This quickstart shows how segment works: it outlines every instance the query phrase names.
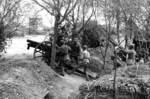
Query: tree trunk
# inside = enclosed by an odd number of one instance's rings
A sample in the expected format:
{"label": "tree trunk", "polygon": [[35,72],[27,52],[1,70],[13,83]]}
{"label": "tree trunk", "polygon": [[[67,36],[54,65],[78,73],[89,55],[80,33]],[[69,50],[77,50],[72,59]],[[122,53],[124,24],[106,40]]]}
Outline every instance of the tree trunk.
{"label": "tree trunk", "polygon": [[[113,87],[113,99],[116,99],[116,72],[117,62],[117,58],[116,51],[114,51],[114,57],[115,55],[114,64],[114,71],[115,69],[114,74]],[[114,50],[115,50],[115,49],[114,48]]]}
{"label": "tree trunk", "polygon": [[56,50],[56,45],[58,33],[59,31],[58,27],[59,23],[58,25],[58,19],[56,17],[54,27],[54,43],[52,45],[51,60],[50,63],[51,61],[50,65],[53,69],[54,67],[55,62]]}
{"label": "tree trunk", "polygon": [[116,18],[117,22],[116,26],[117,28],[117,34],[118,44],[120,44],[120,35],[119,31],[120,25],[120,11],[118,7],[118,3],[117,6],[117,13]]}
{"label": "tree trunk", "polygon": [[107,51],[109,46],[109,37],[108,39],[104,53],[103,60],[103,65],[102,69],[104,69],[106,64]]}
{"label": "tree trunk", "polygon": [[125,35],[125,48],[127,48],[128,44],[128,37],[126,33]]}

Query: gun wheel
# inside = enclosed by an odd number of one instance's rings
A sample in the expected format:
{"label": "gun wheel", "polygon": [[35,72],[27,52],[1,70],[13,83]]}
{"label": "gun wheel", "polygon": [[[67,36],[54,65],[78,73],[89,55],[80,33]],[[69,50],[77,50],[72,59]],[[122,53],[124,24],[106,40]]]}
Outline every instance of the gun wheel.
{"label": "gun wheel", "polygon": [[43,41],[45,42],[42,42],[36,46],[36,47],[33,54],[34,59],[36,59],[40,61],[43,61],[48,64],[49,63],[50,63],[51,49],[51,43],[47,41]]}

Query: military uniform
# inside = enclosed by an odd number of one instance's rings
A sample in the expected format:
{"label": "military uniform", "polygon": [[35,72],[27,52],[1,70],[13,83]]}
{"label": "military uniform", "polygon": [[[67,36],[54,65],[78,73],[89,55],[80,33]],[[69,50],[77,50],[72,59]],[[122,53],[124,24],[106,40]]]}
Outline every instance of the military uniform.
{"label": "military uniform", "polygon": [[60,47],[59,48],[57,53],[59,53],[60,57],[61,57],[60,62],[59,64],[62,70],[62,75],[64,76],[65,73],[64,68],[65,64],[70,61],[69,51],[72,49],[68,46],[64,44]]}

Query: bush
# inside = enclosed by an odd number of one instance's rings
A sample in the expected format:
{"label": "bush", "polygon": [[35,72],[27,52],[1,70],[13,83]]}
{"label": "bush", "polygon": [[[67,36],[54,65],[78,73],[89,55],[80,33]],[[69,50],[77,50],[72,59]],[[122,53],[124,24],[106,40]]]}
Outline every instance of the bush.
{"label": "bush", "polygon": [[100,38],[101,40],[100,33],[104,32],[101,25],[98,25],[96,21],[90,21],[85,25],[82,37],[82,44],[85,44],[89,46],[90,47],[97,47],[101,46],[101,42]]}
{"label": "bush", "polygon": [[12,36],[23,37],[27,34],[23,31],[16,31],[12,34],[14,35]]}
{"label": "bush", "polygon": [[42,30],[38,30],[31,28],[28,29],[28,34],[35,35],[46,35],[49,31]]}

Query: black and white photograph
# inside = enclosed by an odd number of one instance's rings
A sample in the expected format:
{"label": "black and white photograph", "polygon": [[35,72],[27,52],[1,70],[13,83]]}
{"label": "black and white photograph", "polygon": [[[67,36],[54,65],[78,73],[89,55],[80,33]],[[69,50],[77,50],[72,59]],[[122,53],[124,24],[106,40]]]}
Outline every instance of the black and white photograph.
{"label": "black and white photograph", "polygon": [[0,0],[0,99],[150,99],[150,0]]}

